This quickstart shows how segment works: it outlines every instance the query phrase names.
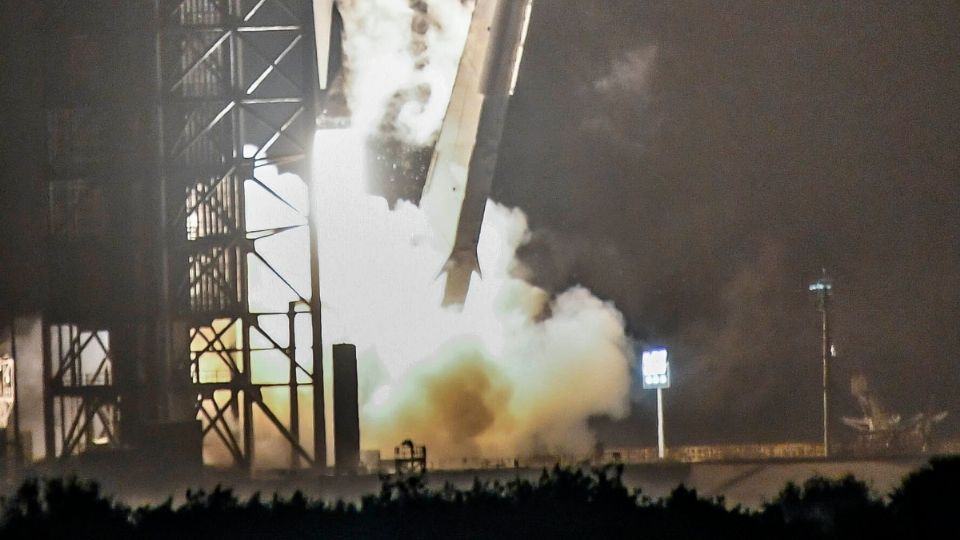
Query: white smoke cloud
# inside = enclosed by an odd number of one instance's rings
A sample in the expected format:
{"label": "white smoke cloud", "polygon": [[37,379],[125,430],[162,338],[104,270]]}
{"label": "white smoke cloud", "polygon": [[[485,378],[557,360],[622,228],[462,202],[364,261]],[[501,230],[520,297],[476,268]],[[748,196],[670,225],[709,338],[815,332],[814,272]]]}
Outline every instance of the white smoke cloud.
{"label": "white smoke cloud", "polygon": [[659,121],[656,117],[651,117],[647,110],[651,97],[652,83],[657,61],[659,48],[655,44],[627,50],[618,55],[600,77],[593,81],[586,95],[592,105],[587,116],[582,119],[581,126],[587,133],[632,146],[639,146],[651,130],[655,130]]}
{"label": "white smoke cloud", "polygon": [[384,449],[409,436],[425,442],[440,455],[514,455],[546,450],[580,452],[589,449],[593,440],[585,420],[596,413],[622,417],[627,411],[631,354],[620,312],[582,287],[572,288],[551,299],[549,293],[516,277],[516,250],[530,235],[523,212],[489,202],[480,243],[480,262],[485,274],[474,282],[463,310],[441,307],[442,283],[436,276],[446,256],[424,240],[431,234],[423,212],[410,203],[402,203],[392,212],[381,198],[363,195],[331,195],[322,204],[322,253],[325,342],[356,342],[360,354],[361,410],[364,446]]}
{"label": "white smoke cloud", "polygon": [[359,347],[362,446],[386,450],[408,437],[427,444],[433,456],[450,457],[473,455],[508,457],[542,452],[586,452],[594,442],[586,421],[592,415],[624,416],[628,410],[632,352],[620,311],[580,286],[552,295],[517,276],[530,274],[516,259],[516,250],[530,238],[526,217],[520,210],[488,202],[478,251],[483,277],[475,276],[463,309],[441,308],[443,281],[437,277],[448,254],[440,250],[426,215],[415,205],[401,201],[392,211],[383,199],[365,194],[364,152],[366,137],[384,134],[384,124],[389,124],[388,134],[409,143],[426,144],[436,136],[446,108],[469,23],[473,3],[456,0],[426,0],[426,17],[404,0],[340,0],[344,23],[352,129],[318,132],[316,143],[317,210],[321,233],[321,284],[325,344],[348,341]]}
{"label": "white smoke cloud", "polygon": [[624,52],[613,61],[607,73],[593,82],[593,86],[596,92],[602,95],[606,95],[623,93],[644,96],[648,93],[658,49],[655,44],[628,50]]}
{"label": "white smoke cloud", "polygon": [[345,62],[348,73],[348,102],[351,108],[353,125],[367,134],[381,131],[412,145],[426,145],[432,142],[443,119],[469,26],[473,3],[456,0],[437,1],[377,0],[338,0],[343,17],[345,40],[344,44]]}

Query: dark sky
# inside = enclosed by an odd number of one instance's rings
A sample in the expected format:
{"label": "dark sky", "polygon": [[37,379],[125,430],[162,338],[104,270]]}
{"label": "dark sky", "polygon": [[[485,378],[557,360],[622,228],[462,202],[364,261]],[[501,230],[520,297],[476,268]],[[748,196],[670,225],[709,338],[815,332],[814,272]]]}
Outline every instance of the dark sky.
{"label": "dark sky", "polygon": [[[817,440],[820,423],[818,312],[806,286],[824,266],[835,279],[836,411],[852,416],[859,412],[849,392],[849,376],[861,370],[886,406],[907,415],[932,405],[952,411],[941,433],[960,432],[960,134],[960,2],[685,2],[540,0],[536,6],[519,87],[511,112],[494,196],[527,211],[538,234],[526,253],[545,285],[557,288],[580,281],[621,307],[633,334],[673,349],[674,387],[666,392],[667,437],[676,443],[728,440]],[[614,425],[599,421],[602,438],[611,444],[655,439],[652,392],[641,393],[633,420]]]}

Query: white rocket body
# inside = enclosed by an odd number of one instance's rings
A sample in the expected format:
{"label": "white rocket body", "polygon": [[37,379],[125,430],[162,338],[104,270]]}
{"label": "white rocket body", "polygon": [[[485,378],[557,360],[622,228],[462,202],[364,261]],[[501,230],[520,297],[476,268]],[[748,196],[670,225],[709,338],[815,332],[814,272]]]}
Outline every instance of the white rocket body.
{"label": "white rocket body", "polygon": [[[464,303],[473,273],[480,273],[477,249],[483,217],[498,159],[498,152],[510,98],[513,94],[521,61],[533,0],[477,0],[447,110],[441,127],[419,205],[428,218],[442,249],[450,253],[441,273],[446,276],[445,305],[460,305]],[[331,71],[337,61],[333,57],[336,46],[330,43],[335,37],[336,0],[313,0],[319,86],[322,91],[328,91],[332,83]]]}
{"label": "white rocket body", "polygon": [[477,0],[448,108],[440,132],[420,203],[445,250],[450,254],[442,272],[446,274],[445,305],[464,304],[473,272],[480,273],[477,249],[483,217],[498,159],[498,152],[509,102],[515,88],[533,0]]}
{"label": "white rocket body", "polygon": [[316,41],[317,72],[319,79],[319,90],[327,90],[329,86],[330,73],[331,42],[333,38],[334,12],[335,0],[313,0],[314,25]]}

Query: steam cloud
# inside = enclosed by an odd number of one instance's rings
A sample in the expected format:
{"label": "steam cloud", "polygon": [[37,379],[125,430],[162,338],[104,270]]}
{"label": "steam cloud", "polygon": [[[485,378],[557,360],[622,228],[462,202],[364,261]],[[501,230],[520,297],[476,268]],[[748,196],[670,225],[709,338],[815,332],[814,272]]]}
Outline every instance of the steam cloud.
{"label": "steam cloud", "polygon": [[338,4],[344,16],[344,49],[347,74],[347,93],[352,112],[352,124],[363,132],[372,134],[379,132],[413,145],[425,145],[431,143],[444,116],[469,26],[473,3],[456,0],[340,0]]}
{"label": "steam cloud", "polygon": [[516,250],[531,238],[524,212],[488,202],[479,249],[482,280],[476,274],[463,310],[441,307],[443,279],[436,279],[447,257],[424,214],[415,205],[401,200],[392,211],[384,199],[367,194],[363,152],[367,138],[385,134],[409,144],[426,145],[434,140],[446,109],[473,6],[456,0],[346,0],[339,3],[344,18],[348,95],[353,128],[318,132],[316,143],[317,206],[321,233],[321,277],[325,344],[349,341],[358,345],[363,448],[386,449],[409,437],[428,445],[433,456],[452,458],[464,456],[506,457],[546,452],[585,452],[594,442],[586,420],[593,415],[625,416],[628,411],[632,349],[620,311],[579,285],[554,295],[529,283],[530,271],[516,259]]}

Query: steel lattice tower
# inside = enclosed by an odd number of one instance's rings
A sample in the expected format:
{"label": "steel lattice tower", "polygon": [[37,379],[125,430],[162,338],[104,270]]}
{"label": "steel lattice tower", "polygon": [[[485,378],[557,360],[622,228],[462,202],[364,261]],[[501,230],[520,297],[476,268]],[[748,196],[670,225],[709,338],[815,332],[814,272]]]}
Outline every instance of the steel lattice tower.
{"label": "steel lattice tower", "polygon": [[202,430],[205,453],[211,460],[250,469],[256,466],[256,440],[264,441],[287,457],[272,467],[326,466],[317,235],[310,213],[311,153],[319,92],[310,0],[88,0],[82,4],[62,0],[36,3],[44,18],[42,103],[45,147],[42,169],[46,228],[46,284],[43,291],[43,426],[46,456],[63,460],[92,449],[153,448],[171,444],[167,435]]}
{"label": "steel lattice tower", "polygon": [[[162,220],[162,255],[161,344],[166,360],[164,417],[172,421],[201,417],[205,449],[214,441],[228,453],[234,464],[249,469],[254,466],[258,438],[279,437],[288,448],[291,468],[305,463],[324,468],[326,461],[317,259],[317,234],[309,214],[310,155],[315,125],[316,72],[311,3],[305,0],[155,0],[157,65],[159,182]],[[268,225],[250,223],[253,198],[279,209]],[[275,256],[277,241],[296,246],[281,261]],[[273,168],[300,176],[264,177]],[[265,281],[273,287],[266,301],[261,297]]]}

